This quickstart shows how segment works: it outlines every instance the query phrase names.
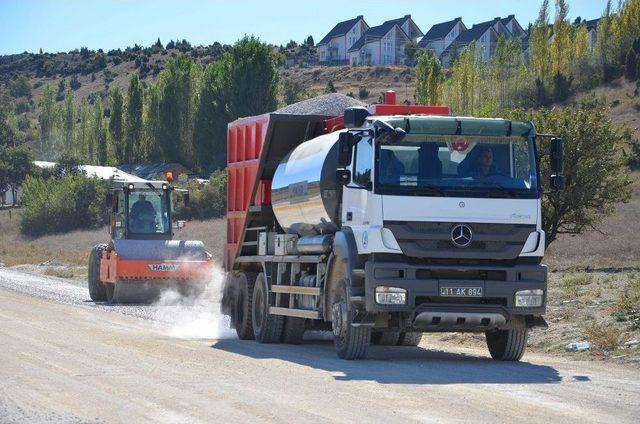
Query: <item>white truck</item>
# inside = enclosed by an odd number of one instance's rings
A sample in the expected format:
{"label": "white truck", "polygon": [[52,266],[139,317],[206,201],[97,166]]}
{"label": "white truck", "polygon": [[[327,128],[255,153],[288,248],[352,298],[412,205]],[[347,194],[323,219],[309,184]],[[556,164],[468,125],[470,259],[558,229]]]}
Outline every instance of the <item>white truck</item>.
{"label": "white truck", "polygon": [[[541,263],[545,247],[541,208],[542,185],[539,173],[536,130],[531,122],[450,116],[447,108],[389,105],[347,109],[342,118],[270,114],[241,119],[228,125],[228,237],[224,261],[228,276],[222,310],[230,315],[239,337],[266,343],[299,343],[306,329],[332,330],[337,356],[347,359],[363,359],[370,344],[417,346],[423,332],[484,332],[492,358],[499,360],[519,360],[524,352],[529,328],[547,326],[543,318],[547,295],[547,267]],[[563,142],[555,138],[550,142],[551,189],[562,189]]]}

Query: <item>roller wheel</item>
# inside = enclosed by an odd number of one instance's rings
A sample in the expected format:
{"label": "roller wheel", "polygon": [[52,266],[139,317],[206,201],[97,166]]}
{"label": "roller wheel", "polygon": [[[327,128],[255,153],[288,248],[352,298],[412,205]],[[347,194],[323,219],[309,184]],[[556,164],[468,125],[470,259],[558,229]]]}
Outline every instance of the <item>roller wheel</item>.
{"label": "roller wheel", "polygon": [[288,344],[298,344],[302,343],[305,330],[306,323],[306,319],[302,318],[292,317],[285,317],[283,333],[282,334],[282,342]]}
{"label": "roller wheel", "polygon": [[283,334],[284,316],[275,315],[269,314],[269,301],[267,281],[263,273],[261,273],[257,276],[253,290],[252,309],[251,318],[255,339],[261,343],[279,343]]}
{"label": "roller wheel", "polygon": [[100,263],[102,254],[107,248],[107,244],[99,244],[94,246],[89,256],[88,275],[88,287],[91,300],[95,302],[102,302],[107,300],[107,295],[104,283],[100,280]]}
{"label": "roller wheel", "polygon": [[371,328],[364,326],[355,327],[352,325],[353,321],[353,310],[350,305],[347,294],[347,286],[346,281],[342,278],[338,283],[332,305],[332,328],[334,336],[334,344],[337,353],[340,358],[349,360],[362,359],[366,357],[367,351],[371,341]]}
{"label": "roller wheel", "polygon": [[376,345],[393,346],[397,345],[400,337],[400,332],[391,332],[373,331],[371,338],[371,342]]}
{"label": "roller wheel", "polygon": [[236,330],[239,339],[244,340],[251,340],[255,339],[252,322],[252,299],[257,273],[241,273],[231,282],[232,286],[229,291],[234,293],[230,295],[231,311],[231,321]]}
{"label": "roller wheel", "polygon": [[494,360],[507,361],[519,361],[522,357],[525,351],[528,334],[528,330],[523,322],[512,329],[488,331],[486,335],[487,346],[491,355]]}
{"label": "roller wheel", "polygon": [[401,332],[397,344],[399,346],[417,346],[420,344],[422,337],[422,333],[418,332]]}
{"label": "roller wheel", "polygon": [[109,303],[115,303],[115,284],[111,283],[105,283],[104,286],[105,286],[106,300]]}

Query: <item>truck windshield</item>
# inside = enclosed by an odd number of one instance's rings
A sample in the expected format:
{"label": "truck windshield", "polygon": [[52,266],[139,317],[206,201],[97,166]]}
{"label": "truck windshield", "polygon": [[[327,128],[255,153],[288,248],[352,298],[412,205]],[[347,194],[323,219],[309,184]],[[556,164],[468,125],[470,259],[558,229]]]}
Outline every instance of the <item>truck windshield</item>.
{"label": "truck windshield", "polygon": [[128,224],[129,232],[139,234],[164,234],[170,231],[170,225],[168,209],[167,195],[164,190],[159,190],[155,191],[149,190],[133,190],[128,192]]}
{"label": "truck windshield", "polygon": [[533,198],[539,196],[538,191],[535,154],[533,140],[521,137],[453,136],[439,136],[408,134],[402,142],[388,145],[378,145],[376,151],[376,192],[395,195],[426,195],[488,197],[510,197]]}

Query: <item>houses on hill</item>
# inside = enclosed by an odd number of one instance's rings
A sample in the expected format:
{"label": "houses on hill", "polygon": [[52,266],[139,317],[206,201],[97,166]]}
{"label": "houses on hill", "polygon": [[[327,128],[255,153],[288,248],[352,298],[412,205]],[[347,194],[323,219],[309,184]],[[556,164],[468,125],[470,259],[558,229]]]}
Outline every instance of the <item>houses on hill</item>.
{"label": "houses on hill", "polygon": [[[526,54],[529,42],[529,35],[513,14],[504,18],[498,17],[488,21],[475,24],[468,28],[459,17],[449,21],[435,24],[424,35],[410,15],[386,21],[380,25],[371,27],[366,23],[362,15],[352,19],[338,23],[317,45],[319,63],[330,65],[401,65],[406,63],[406,46],[417,42],[418,47],[432,50],[445,66],[450,66],[462,49],[475,42],[479,55],[487,59],[495,55],[498,39],[502,36],[511,39],[515,37],[521,40],[523,50]],[[589,47],[595,47],[598,19],[582,22],[587,28],[589,35]]]}

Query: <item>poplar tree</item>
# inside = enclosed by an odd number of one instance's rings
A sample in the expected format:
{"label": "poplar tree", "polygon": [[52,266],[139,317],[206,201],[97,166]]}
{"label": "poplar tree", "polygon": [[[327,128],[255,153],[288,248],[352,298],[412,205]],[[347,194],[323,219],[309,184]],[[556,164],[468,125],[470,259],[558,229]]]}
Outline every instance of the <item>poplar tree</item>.
{"label": "poplar tree", "polygon": [[40,126],[40,148],[42,157],[46,159],[50,158],[53,151],[53,132],[56,116],[56,103],[55,98],[56,94],[49,84],[46,84],[43,90],[39,105],[40,107],[40,114],[38,118]]}
{"label": "poplar tree", "polygon": [[64,153],[71,154],[75,149],[74,141],[73,139],[75,122],[74,97],[71,91],[66,92],[64,99],[62,118],[64,137]]}
{"label": "poplar tree", "polygon": [[139,80],[138,74],[134,73],[130,79],[127,95],[127,102],[125,126],[125,162],[129,163],[141,161],[145,157],[142,146],[143,107],[143,94],[142,87]]}
{"label": "poplar tree", "polygon": [[108,156],[107,137],[103,120],[103,110],[102,101],[99,99],[95,102],[94,107],[92,125],[92,132],[89,147],[90,156],[92,160],[99,165],[106,165],[108,160]]}
{"label": "poplar tree", "polygon": [[120,164],[125,161],[125,147],[123,137],[123,98],[119,88],[115,87],[111,92],[110,97],[111,107],[109,121],[109,133],[112,145],[114,146],[116,161]]}
{"label": "poplar tree", "polygon": [[75,155],[83,161],[89,161],[90,159],[88,149],[90,122],[90,113],[88,103],[86,99],[83,99],[78,109],[77,115],[78,117],[78,122],[76,126],[76,134]]}
{"label": "poplar tree", "polygon": [[549,0],[544,0],[542,4],[537,18],[531,31],[530,44],[530,57],[529,61],[534,74],[537,79],[543,82],[549,77],[550,69],[550,60],[548,39],[550,35],[549,30]]}
{"label": "poplar tree", "polygon": [[552,75],[556,76],[558,74],[565,76],[569,74],[569,63],[571,55],[571,27],[567,18],[569,7],[565,0],[556,0],[556,12],[553,30],[553,38],[550,46],[551,68]]}

